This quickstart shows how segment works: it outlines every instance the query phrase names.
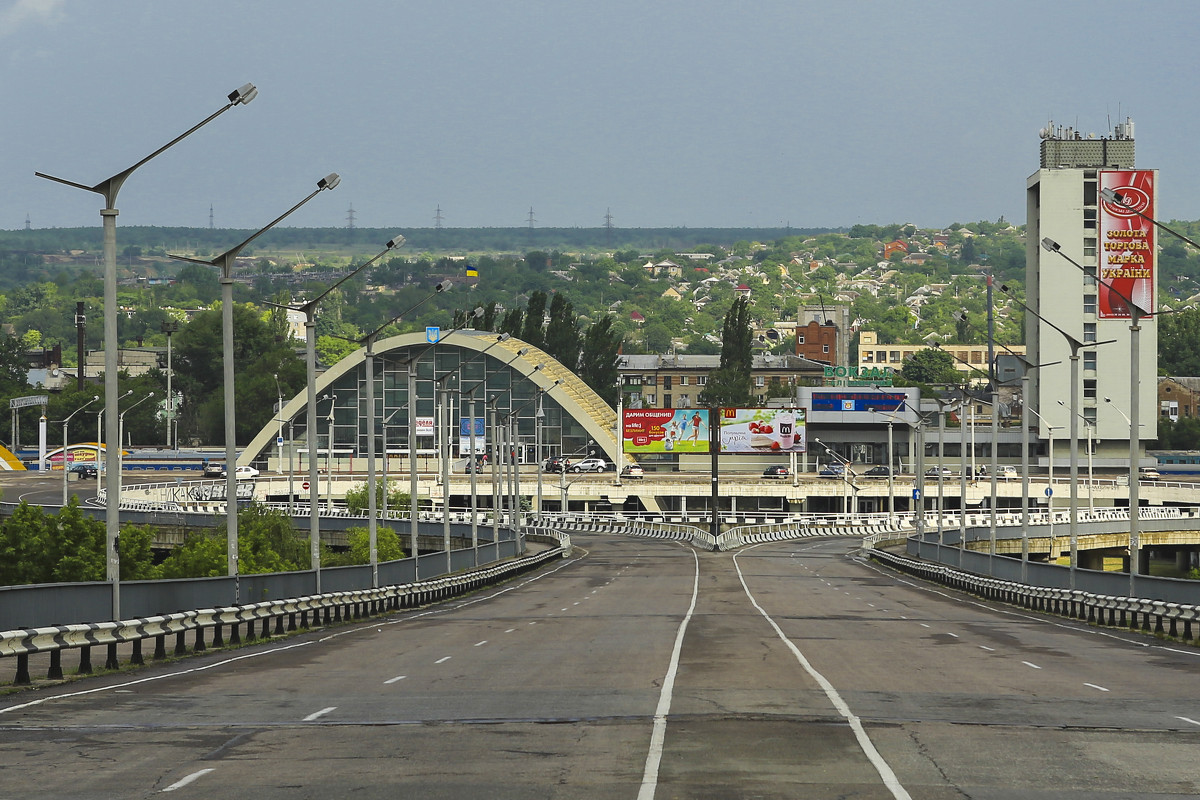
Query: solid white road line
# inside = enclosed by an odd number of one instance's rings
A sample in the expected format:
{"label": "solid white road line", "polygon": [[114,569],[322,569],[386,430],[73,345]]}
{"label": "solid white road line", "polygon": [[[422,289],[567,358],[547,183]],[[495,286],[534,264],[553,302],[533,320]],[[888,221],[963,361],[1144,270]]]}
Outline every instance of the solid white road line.
{"label": "solid white road line", "polygon": [[184,787],[188,785],[204,775],[209,773],[215,771],[215,768],[206,768],[191,774],[161,790],[163,792],[170,792]]}
{"label": "solid white road line", "polygon": [[389,679],[384,682],[386,686],[387,685],[393,684],[406,678],[403,674]]}
{"label": "solid white road line", "polygon": [[664,679],[657,708],[655,714],[651,741],[645,765],[643,777],[637,800],[653,800],[657,784],[658,773],[661,761],[665,736],[667,714],[669,713],[682,645],[686,630],[694,611],[698,596],[699,574],[698,556],[692,551],[695,567],[692,598],[689,607],[678,628],[673,650],[668,669]]}
{"label": "solid white road line", "polygon": [[875,767],[883,782],[896,800],[911,800],[911,796],[901,784],[891,768],[872,743],[864,728],[860,719],[854,715],[847,704],[829,681],[813,667],[797,646],[788,638],[777,624],[758,603],[750,591],[738,563],[738,555],[734,556],[733,561],[744,590],[750,601],[794,655],[803,668],[820,686],[835,709],[847,720],[861,748],[871,764]]}
{"label": "solid white road line", "polygon": [[1031,662],[1026,661],[1022,661],[1021,663],[1031,668],[1041,670],[1041,667]]}
{"label": "solid white road line", "polygon": [[1109,692],[1108,688],[1094,684],[1085,682],[1084,685],[1102,692]]}
{"label": "solid white road line", "polygon": [[1200,726],[1200,721],[1195,720],[1190,718],[1181,716],[1177,716],[1176,718],[1193,725]]}

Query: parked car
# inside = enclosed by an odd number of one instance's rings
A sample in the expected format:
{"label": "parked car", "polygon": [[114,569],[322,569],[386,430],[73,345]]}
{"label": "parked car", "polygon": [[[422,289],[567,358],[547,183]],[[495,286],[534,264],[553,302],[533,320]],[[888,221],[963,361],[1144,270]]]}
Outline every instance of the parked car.
{"label": "parked car", "polygon": [[1139,480],[1148,481],[1156,481],[1161,479],[1161,476],[1156,467],[1141,467],[1139,470]]}
{"label": "parked car", "polygon": [[925,473],[925,477],[939,477],[939,473],[942,478],[954,477],[954,473],[949,467],[943,467],[939,468],[935,466],[927,469]]}
{"label": "parked car", "polygon": [[841,478],[845,476],[845,466],[839,462],[834,462],[827,465],[820,470],[819,477],[828,478]]}
{"label": "parked car", "polygon": [[[252,479],[257,477],[260,475],[260,471],[253,467],[246,465],[235,468],[235,477],[238,479]],[[221,471],[221,477],[227,477],[227,471],[223,469]]]}
{"label": "parked car", "polygon": [[788,467],[783,465],[771,465],[764,470],[763,477],[778,479],[787,479],[791,474]]}
{"label": "parked car", "polygon": [[551,456],[544,461],[542,465],[543,471],[550,472],[563,472],[570,468],[571,464],[570,460],[562,456]]}
{"label": "parked car", "polygon": [[892,471],[887,465],[877,465],[867,469],[864,475],[868,477],[887,477],[892,475]]}
{"label": "parked car", "polygon": [[644,470],[639,464],[628,464],[621,471],[621,477],[639,479],[644,478]]}
{"label": "parked car", "polygon": [[78,463],[72,465],[69,469],[70,473],[78,476],[78,479],[96,479],[98,474],[97,466],[93,463]]}
{"label": "parked car", "polygon": [[602,458],[586,458],[568,467],[568,471],[577,473],[588,472],[605,472],[608,468],[608,462]]}

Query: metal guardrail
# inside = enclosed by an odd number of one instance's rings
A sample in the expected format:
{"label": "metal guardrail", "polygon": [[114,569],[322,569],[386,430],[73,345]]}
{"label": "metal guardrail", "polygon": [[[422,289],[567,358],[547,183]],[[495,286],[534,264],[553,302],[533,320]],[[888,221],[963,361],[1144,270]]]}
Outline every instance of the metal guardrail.
{"label": "metal guardrail", "polygon": [[982,576],[952,568],[946,565],[917,560],[880,550],[870,550],[869,556],[914,576],[994,600],[1025,608],[1084,621],[1090,624],[1124,628],[1194,642],[1196,632],[1200,632],[1200,606],[1195,605],[1100,594],[1071,589],[1034,586]]}
{"label": "metal guardrail", "polygon": [[[0,632],[0,657],[17,657],[16,685],[30,684],[29,657],[34,654],[50,653],[49,680],[62,679],[61,653],[75,648],[81,652],[79,673],[91,673],[91,647],[107,647],[106,668],[118,669],[117,646],[123,643],[133,643],[132,664],[143,664],[142,642],[154,639],[154,659],[166,658],[166,637],[174,636],[174,655],[187,654],[186,635],[193,634],[192,652],[226,646],[225,629],[229,629],[228,646],[241,644],[240,629],[245,626],[246,641],[274,636],[316,625],[327,625],[419,606],[457,596],[509,578],[571,552],[570,536],[549,530],[530,531],[531,535],[550,539],[556,546],[540,553],[426,581],[369,589],[323,593],[318,595],[183,612],[129,620],[43,627]],[[207,631],[213,632],[207,643]]]}

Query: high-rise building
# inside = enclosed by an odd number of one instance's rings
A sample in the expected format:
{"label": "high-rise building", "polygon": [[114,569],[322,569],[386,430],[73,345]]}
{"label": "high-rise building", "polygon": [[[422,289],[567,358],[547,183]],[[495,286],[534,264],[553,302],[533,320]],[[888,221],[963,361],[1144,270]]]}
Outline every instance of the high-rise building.
{"label": "high-rise building", "polygon": [[[1153,311],[1157,287],[1155,226],[1147,219],[1103,198],[1108,188],[1148,217],[1157,218],[1157,170],[1136,169],[1132,120],[1127,119],[1104,138],[1051,124],[1041,131],[1040,169],[1027,179],[1027,235],[1026,304],[1037,316],[1027,313],[1025,323],[1027,351],[1032,364],[1060,363],[1032,370],[1030,406],[1038,412],[1039,438],[1068,439],[1070,429],[1071,365],[1072,346],[1062,332],[1093,346],[1078,350],[1079,438],[1084,440],[1088,421],[1095,424],[1097,466],[1128,466],[1132,392],[1138,391],[1140,444],[1157,438],[1157,326],[1153,317],[1139,319],[1138,353],[1132,353],[1133,335],[1127,298],[1146,311]],[[1133,388],[1131,361],[1136,357],[1140,382]],[[1058,244],[1060,253],[1042,246],[1046,239]]]}

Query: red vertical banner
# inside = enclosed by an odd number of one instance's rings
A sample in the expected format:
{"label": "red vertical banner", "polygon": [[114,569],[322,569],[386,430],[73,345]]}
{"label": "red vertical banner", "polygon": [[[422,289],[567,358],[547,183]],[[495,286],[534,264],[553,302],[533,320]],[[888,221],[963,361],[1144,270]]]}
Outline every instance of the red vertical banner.
{"label": "red vertical banner", "polygon": [[1131,300],[1145,312],[1154,312],[1155,227],[1150,220],[1155,216],[1154,199],[1154,172],[1146,170],[1106,170],[1099,173],[1099,190],[1109,189],[1121,197],[1122,203],[1100,200],[1098,269],[1099,275],[1098,316],[1102,319],[1130,319],[1131,312],[1122,296]]}

